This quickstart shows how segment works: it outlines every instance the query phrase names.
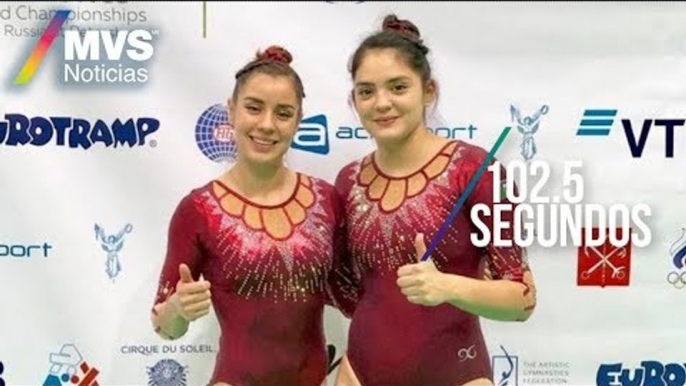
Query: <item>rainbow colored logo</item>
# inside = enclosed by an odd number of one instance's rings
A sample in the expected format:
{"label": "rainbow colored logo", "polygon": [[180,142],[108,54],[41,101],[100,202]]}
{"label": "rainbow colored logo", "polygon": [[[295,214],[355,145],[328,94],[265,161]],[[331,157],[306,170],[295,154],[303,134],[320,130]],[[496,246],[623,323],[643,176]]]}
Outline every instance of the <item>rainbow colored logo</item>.
{"label": "rainbow colored logo", "polygon": [[24,64],[14,81],[14,85],[26,85],[32,78],[47,52],[60,31],[62,26],[68,18],[71,11],[69,10],[58,10],[44,32],[41,36],[36,45]]}

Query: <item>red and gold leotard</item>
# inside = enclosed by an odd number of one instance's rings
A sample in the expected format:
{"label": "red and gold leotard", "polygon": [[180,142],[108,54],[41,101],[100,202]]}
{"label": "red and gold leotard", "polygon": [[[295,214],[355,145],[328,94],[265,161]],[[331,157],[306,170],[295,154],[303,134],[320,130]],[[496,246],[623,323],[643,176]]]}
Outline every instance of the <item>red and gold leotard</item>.
{"label": "red and gold leotard", "polygon": [[326,376],[327,360],[323,327],[323,308],[326,303],[347,311],[345,300],[337,302],[330,284],[337,261],[335,253],[340,220],[341,203],[333,186],[319,179],[297,173],[297,185],[288,199],[279,205],[266,206],[253,203],[217,180],[193,190],[182,199],[171,219],[166,257],[161,272],[155,304],[163,302],[174,293],[179,277],[179,265],[186,262],[197,281],[201,274],[211,283],[212,301],[220,325],[221,335],[215,368],[210,383],[225,382],[235,386],[250,385],[320,385]]}
{"label": "red and gold leotard", "polygon": [[[378,168],[373,153],[342,168],[335,185],[344,201],[348,243],[358,286],[359,303],[352,317],[348,340],[348,357],[353,370],[363,385],[459,385],[477,378],[491,378],[490,361],[478,317],[447,304],[431,307],[416,305],[408,301],[396,284],[398,267],[416,262],[416,254],[413,242],[417,233],[424,233],[427,246],[451,212],[453,207],[486,157],[486,152],[479,148],[460,141],[450,141],[420,169],[404,177],[389,177]],[[526,265],[521,247],[497,247],[491,244],[484,248],[477,248],[471,243],[470,234],[478,230],[470,220],[470,208],[477,203],[493,204],[493,188],[492,173],[485,171],[430,257],[441,272],[480,278],[486,264],[493,279],[504,279],[522,282]],[[512,216],[502,218],[510,223],[509,234],[503,232],[503,238],[512,238]],[[484,221],[493,231],[492,222]]]}

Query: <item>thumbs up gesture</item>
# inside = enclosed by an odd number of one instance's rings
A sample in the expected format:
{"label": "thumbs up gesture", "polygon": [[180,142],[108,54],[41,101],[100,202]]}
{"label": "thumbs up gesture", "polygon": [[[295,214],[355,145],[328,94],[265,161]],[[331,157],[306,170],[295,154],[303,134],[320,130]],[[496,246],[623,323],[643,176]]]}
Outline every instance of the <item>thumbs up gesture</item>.
{"label": "thumbs up gesture", "polygon": [[204,279],[199,281],[194,281],[190,268],[185,264],[179,265],[179,272],[180,278],[176,287],[176,298],[174,302],[177,312],[187,321],[193,321],[208,314],[211,306],[211,300],[210,283]]}
{"label": "thumbs up gesture", "polygon": [[426,246],[423,234],[418,234],[415,239],[416,263],[405,265],[399,268],[397,272],[398,278],[396,282],[401,291],[411,303],[429,306],[435,306],[446,302],[449,298],[449,281],[446,275],[440,272],[430,258],[427,261],[421,262],[422,257],[426,251]]}

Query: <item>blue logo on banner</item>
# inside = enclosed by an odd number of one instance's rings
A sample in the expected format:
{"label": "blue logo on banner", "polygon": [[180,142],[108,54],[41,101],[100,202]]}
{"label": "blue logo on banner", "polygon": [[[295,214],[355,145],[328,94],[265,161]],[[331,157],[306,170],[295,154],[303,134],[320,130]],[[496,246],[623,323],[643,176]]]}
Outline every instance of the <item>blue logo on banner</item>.
{"label": "blue logo on banner", "polygon": [[469,139],[473,139],[474,135],[473,133],[478,128],[470,124],[469,126],[447,127],[438,127],[434,128],[428,127],[427,129],[437,135],[449,139],[455,139],[462,136],[462,132],[469,132]]}
{"label": "blue logo on banner", "polygon": [[682,228],[682,232],[680,237],[671,245],[670,249],[670,253],[672,256],[674,266],[679,269],[683,269],[686,264],[686,229]]}
{"label": "blue logo on banner", "polygon": [[235,161],[237,148],[234,139],[233,128],[229,125],[227,107],[221,104],[215,104],[204,111],[200,116],[196,124],[195,131],[195,138],[198,146],[202,153],[209,159],[214,162]]}
{"label": "blue logo on banner", "polygon": [[294,137],[291,147],[295,149],[301,150],[323,155],[328,154],[330,149],[329,142],[327,118],[324,114],[316,115],[302,120],[299,128]]}
{"label": "blue logo on banner", "polygon": [[608,136],[618,110],[600,110],[586,109],[577,130],[577,136]]}
{"label": "blue logo on banner", "polygon": [[641,367],[633,370],[633,376],[631,370],[624,368],[622,363],[606,364],[601,364],[597,372],[596,381],[597,386],[684,386],[686,383],[686,364],[680,363],[673,363],[665,365],[657,361],[641,361]]}
{"label": "blue logo on banner", "polygon": [[[427,130],[438,136],[449,139],[456,139],[468,134],[470,139],[474,139],[474,132],[479,129],[475,126],[471,124],[467,126],[456,126],[448,127],[444,126],[432,127],[427,127]],[[335,135],[337,139],[346,140],[367,140],[371,138],[363,127],[357,126],[340,126],[336,131]]]}
{"label": "blue logo on banner", "polygon": [[115,235],[106,235],[104,229],[100,225],[96,224],[95,227],[95,231],[96,241],[100,242],[103,250],[107,253],[106,272],[112,281],[116,278],[121,270],[121,266],[118,253],[123,249],[125,235],[131,232],[133,228],[131,224],[128,224]]}
{"label": "blue logo on banner", "polygon": [[[48,251],[54,247],[47,242],[40,245],[21,245],[23,244],[12,245],[0,244],[0,257],[7,257],[9,256],[17,258],[28,258],[40,256],[47,258],[49,254]],[[33,250],[37,250],[34,253]]]}
{"label": "blue logo on banner", "polygon": [[516,123],[518,132],[524,136],[521,145],[521,154],[526,161],[531,160],[537,152],[537,148],[534,139],[534,134],[538,131],[541,118],[544,115],[549,111],[549,107],[546,105],[543,106],[531,116],[523,117],[519,109],[511,105],[510,111],[513,122]]}
{"label": "blue logo on banner", "polygon": [[676,270],[669,273],[667,277],[668,282],[677,289],[683,289],[686,285],[686,229],[682,228],[680,237],[671,244],[669,251],[672,262]]}
{"label": "blue logo on banner", "polygon": [[[145,145],[147,137],[159,130],[160,123],[158,119],[148,118],[129,119],[125,121],[118,119],[108,123],[100,119],[93,122],[83,119],[68,117],[29,117],[19,114],[5,114],[5,121],[0,121],[0,145],[11,146],[21,146],[30,145],[40,147],[53,143],[58,146],[65,146],[87,150],[95,144],[100,143],[107,148],[111,147],[118,148],[126,145],[131,148]],[[150,140],[150,146],[154,148],[157,144],[155,140]]]}
{"label": "blue logo on banner", "polygon": [[148,386],[186,386],[186,369],[188,368],[183,366],[176,361],[171,359],[163,359],[158,362],[152,367],[147,368],[149,379]]}
{"label": "blue logo on banner", "polygon": [[494,355],[492,358],[493,378],[495,386],[518,386],[518,357],[509,355],[503,346],[499,346],[505,355]]}

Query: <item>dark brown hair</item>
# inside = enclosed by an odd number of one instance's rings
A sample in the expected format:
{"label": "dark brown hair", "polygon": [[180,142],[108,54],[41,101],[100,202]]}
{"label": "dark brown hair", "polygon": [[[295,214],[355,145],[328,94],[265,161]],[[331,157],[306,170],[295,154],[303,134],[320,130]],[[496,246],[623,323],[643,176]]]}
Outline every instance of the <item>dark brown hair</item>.
{"label": "dark brown hair", "polygon": [[424,83],[432,79],[432,71],[426,56],[430,50],[423,43],[419,29],[411,21],[398,19],[396,15],[390,14],[385,17],[382,24],[382,30],[371,35],[366,38],[355,51],[352,57],[349,70],[353,78],[354,78],[364,56],[368,50],[389,48],[396,49],[405,60],[407,65],[415,71],[421,78]]}
{"label": "dark brown hair", "polygon": [[303,84],[298,74],[290,65],[293,58],[289,51],[280,46],[274,45],[261,52],[258,51],[254,59],[237,72],[235,76],[236,82],[234,87],[233,96],[234,100],[236,99],[241,87],[246,83],[252,73],[260,73],[277,76],[289,76],[293,82],[295,88],[299,106],[302,112],[302,100],[305,96]]}

